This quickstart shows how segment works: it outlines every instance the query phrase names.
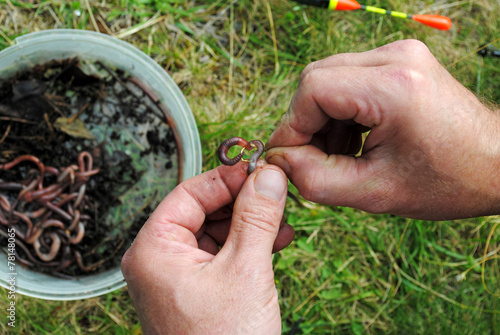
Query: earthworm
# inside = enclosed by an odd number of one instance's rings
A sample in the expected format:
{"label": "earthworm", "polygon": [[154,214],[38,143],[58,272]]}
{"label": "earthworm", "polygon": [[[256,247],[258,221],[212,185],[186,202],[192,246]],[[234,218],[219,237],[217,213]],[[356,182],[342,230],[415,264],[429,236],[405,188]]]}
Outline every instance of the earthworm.
{"label": "earthworm", "polygon": [[77,227],[78,227],[77,235],[75,237],[71,237],[70,239],[70,243],[72,244],[76,244],[80,243],[83,238],[85,234],[85,228],[83,223],[81,222],[79,222]]}
{"label": "earthworm", "polygon": [[68,238],[68,242],[71,244],[78,244],[83,238],[85,234],[85,230],[84,226],[82,222],[79,222],[77,226],[78,228],[76,236],[71,236],[68,232],[64,231],[60,234],[62,234]]}
{"label": "earthworm", "polygon": [[32,219],[36,219],[40,217],[47,212],[47,208],[41,208],[35,211],[26,213],[27,216]]}
{"label": "earthworm", "polygon": [[[263,143],[259,140],[253,140],[249,142],[244,139],[240,137],[232,137],[227,139],[221,143],[218,149],[218,156],[220,161],[225,165],[234,165],[239,162],[242,158],[244,154],[244,150],[249,151],[255,148],[257,149],[251,156],[249,160],[243,160],[249,162],[248,172],[249,174],[253,172],[256,168],[257,163],[260,157],[263,153],[265,149]],[[240,146],[244,149],[238,155],[233,158],[226,157],[229,149],[236,145]],[[304,207],[303,205],[294,194],[287,190],[287,195],[299,205],[299,206]]]}
{"label": "earthworm", "polygon": [[86,184],[82,184],[84,185],[81,185],[78,194],[77,192],[77,197],[74,203],[74,208],[78,208],[80,205],[82,200],[85,193],[86,188]]}
{"label": "earthworm", "polygon": [[37,165],[40,174],[37,181],[39,188],[42,188],[43,176],[44,176],[45,168],[44,164],[40,162],[40,160],[36,157],[32,155],[21,155],[12,161],[8,163],[4,164],[0,164],[0,170],[8,170],[15,166],[24,161],[29,161]]}
{"label": "earthworm", "polygon": [[96,174],[99,173],[99,169],[93,169],[95,170],[90,170],[78,173],[76,175],[77,180],[86,180],[87,178]]}
{"label": "earthworm", "polygon": [[39,168],[39,170],[43,170],[43,165],[39,160],[39,159],[34,156],[30,155],[21,155],[12,161],[8,163],[4,164],[0,164],[0,170],[8,170],[20,163],[24,161],[30,161],[37,165]]}
{"label": "earthworm", "polygon": [[[13,223],[12,217],[14,216],[18,218],[22,221],[26,223],[27,227],[26,231],[26,235],[29,235],[32,229],[32,223],[30,218],[25,214],[14,210],[14,206],[12,206],[6,197],[2,195],[0,195],[0,209],[3,209],[4,211],[9,213],[9,219],[7,220],[7,224],[4,223],[4,219],[5,217],[2,213],[2,217],[0,217],[0,222],[4,225],[9,225],[9,222]],[[22,233],[18,230],[16,230],[16,234],[22,236]]]}
{"label": "earthworm", "polygon": [[74,250],[74,256],[77,264],[80,269],[85,272],[89,272],[94,270],[95,268],[94,264],[88,265],[90,266],[85,266],[83,263],[82,257],[80,252],[76,250]]}
{"label": "earthworm", "polygon": [[78,193],[72,193],[70,194],[66,194],[62,196],[61,195],[61,199],[59,202],[55,203],[55,206],[60,207],[70,201],[78,197]]}
{"label": "earthworm", "polygon": [[[253,140],[249,142],[244,139],[240,137],[232,137],[227,139],[221,143],[218,149],[218,156],[220,161],[225,165],[234,165],[239,162],[242,158],[244,154],[244,150],[249,151],[255,148],[257,149],[252,155],[248,161],[249,163],[249,173],[251,173],[255,170],[257,162],[260,157],[264,151],[264,146],[262,142],[258,140]],[[238,155],[233,158],[229,158],[227,155],[230,148],[237,145],[243,148],[243,150]]]}
{"label": "earthworm", "polygon": [[9,225],[9,222],[1,210],[0,211],[0,224],[7,226]]}
{"label": "earthworm", "polygon": [[253,140],[249,142],[249,143],[257,148],[257,149],[251,156],[249,160],[249,174],[253,172],[255,170],[257,162],[260,157],[263,153],[264,151],[264,147],[263,143],[259,140]]}
{"label": "earthworm", "polygon": [[50,251],[48,253],[44,253],[40,250],[41,244],[39,239],[35,240],[33,244],[34,249],[37,255],[41,260],[45,262],[49,262],[53,260],[56,256],[60,248],[61,242],[61,240],[59,236],[55,232],[51,232],[47,235],[52,241],[52,243],[50,247]]}
{"label": "earthworm", "polygon": [[65,229],[65,225],[59,220],[54,219],[50,219],[41,223],[37,223],[34,227],[33,231],[30,235],[29,237],[25,238],[25,242],[30,244],[36,241],[40,236],[45,228],[52,227],[56,227],[64,230]]}
{"label": "earthworm", "polygon": [[70,176],[70,182],[73,183],[74,183],[74,173],[77,168],[79,168],[75,165],[72,165],[62,170],[64,171],[60,173],[57,179],[57,182],[62,182],[68,176]]}
{"label": "earthworm", "polygon": [[0,208],[1,208],[7,212],[10,212],[11,208],[10,202],[8,200],[5,196],[1,195],[0,196]]}
{"label": "earthworm", "polygon": [[11,182],[3,182],[1,183],[0,184],[0,189],[14,191],[18,190],[22,190],[23,186],[21,183]]}
{"label": "earthworm", "polygon": [[62,185],[61,185],[57,188],[51,193],[47,194],[45,194],[42,196],[40,198],[38,202],[42,203],[42,204],[48,201],[51,201],[58,197],[68,185],[64,184]]}
{"label": "earthworm", "polygon": [[[15,242],[16,246],[18,246],[22,249],[29,260],[25,259],[21,257],[18,251],[17,247],[15,251],[16,257],[16,261],[20,261],[19,262],[28,266],[32,266],[34,264],[42,265],[46,267],[51,267],[56,266],[60,263],[56,262],[51,262],[43,263],[37,260],[32,254],[26,246],[18,239],[16,239]],[[2,236],[4,232],[0,230],[2,234]]]}
{"label": "earthworm", "polygon": [[58,195],[57,192],[62,192],[62,187],[58,184],[54,184],[50,186],[36,191],[25,192],[24,194],[19,193],[21,194],[19,196],[23,198],[19,200],[25,200],[23,201],[30,202],[36,200],[36,199],[45,197],[48,195],[53,195],[49,192],[54,192],[52,193],[56,195],[49,198],[53,198]]}
{"label": "earthworm", "polygon": [[23,188],[18,195],[18,199],[23,199],[27,193],[28,193],[35,189],[36,185],[38,184],[38,180],[36,179],[32,181],[29,184]]}
{"label": "earthworm", "polygon": [[[80,153],[78,158],[79,166],[81,172],[88,171],[92,169],[93,161],[92,155],[88,152],[85,151]],[[85,157],[87,160],[87,165],[85,165]]]}
{"label": "earthworm", "polygon": [[73,259],[67,257],[71,254],[71,249],[69,245],[64,245],[62,248],[62,253],[61,260],[59,264],[54,270],[54,271],[58,272],[68,267],[73,261]]}
{"label": "earthworm", "polygon": [[79,210],[75,210],[73,216],[74,214],[74,218],[70,226],[68,227],[67,228],[68,231],[73,231],[77,226],[80,221],[80,219],[81,215]]}
{"label": "earthworm", "polygon": [[23,234],[20,230],[16,229],[16,234],[22,238],[23,238],[24,240],[25,236],[29,236],[31,233],[33,226],[32,222],[28,216],[23,213],[16,211],[11,212],[22,221],[26,223],[26,231],[23,236]]}
{"label": "earthworm", "polygon": [[244,139],[240,137],[232,137],[227,139],[221,143],[218,149],[218,155],[219,159],[224,165],[228,165],[230,166],[234,165],[240,161],[244,154],[243,152],[242,152],[233,158],[229,158],[227,155],[230,148],[237,145],[244,148],[246,150],[251,150],[252,148],[249,143],[249,142]]}
{"label": "earthworm", "polygon": [[50,166],[45,166],[45,172],[52,175],[57,176],[58,176],[60,172],[59,171],[58,169]]}
{"label": "earthworm", "polygon": [[62,209],[53,204],[49,201],[45,202],[44,205],[52,211],[58,214],[65,219],[69,221],[72,221],[72,218],[70,214],[66,212]]}

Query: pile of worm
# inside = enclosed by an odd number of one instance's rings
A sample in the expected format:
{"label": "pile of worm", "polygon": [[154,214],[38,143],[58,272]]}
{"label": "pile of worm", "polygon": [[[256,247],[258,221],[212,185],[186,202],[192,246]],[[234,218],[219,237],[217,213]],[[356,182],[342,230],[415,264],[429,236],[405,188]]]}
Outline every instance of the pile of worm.
{"label": "pile of worm", "polygon": [[165,117],[165,111],[154,95],[137,79],[124,72],[97,61],[89,61],[70,58],[36,65],[6,79],[0,79],[0,249],[5,251],[8,230],[14,227],[16,234],[16,261],[32,270],[69,279],[118,267],[121,257],[133,240],[148,216],[167,191],[165,184],[150,181],[146,189],[141,184],[155,176],[162,179],[167,172],[177,173],[178,157],[177,145],[173,131]]}
{"label": "pile of worm", "polygon": [[[32,155],[23,155],[6,164],[0,164],[0,170],[7,170],[16,169],[26,171],[24,180],[13,182],[0,182],[0,222],[3,226],[14,228],[16,236],[16,257],[17,261],[29,266],[37,265],[48,269],[51,273],[62,276],[61,271],[68,267],[74,261],[82,271],[88,272],[98,267],[99,263],[84,265],[78,246],[84,236],[86,223],[91,219],[90,215],[93,205],[85,194],[87,181],[94,175],[98,174],[100,169],[93,169],[93,157],[86,151],[79,154],[77,165],[71,165],[62,169],[44,165],[39,159]],[[15,193],[14,197],[8,198],[6,192]],[[33,255],[27,245],[31,245],[34,251]],[[4,231],[0,229],[0,233],[5,235]]]}

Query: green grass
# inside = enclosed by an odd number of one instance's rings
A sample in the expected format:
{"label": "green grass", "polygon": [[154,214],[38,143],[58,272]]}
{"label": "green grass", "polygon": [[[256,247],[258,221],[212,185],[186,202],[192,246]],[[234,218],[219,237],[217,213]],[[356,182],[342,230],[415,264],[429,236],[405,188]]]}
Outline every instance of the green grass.
{"label": "green grass", "polygon": [[[295,90],[300,73],[308,63],[341,52],[362,52],[400,39],[414,38],[424,41],[441,62],[457,79],[484,100],[500,102],[500,59],[481,59],[475,53],[481,44],[498,40],[493,44],[500,47],[500,2],[488,0],[464,1],[409,1],[393,0],[362,2],[370,5],[411,13],[439,13],[453,18],[454,26],[450,32],[440,32],[414,22],[362,12],[329,12],[283,0],[195,1],[161,1],[147,0],[99,1],[89,0],[71,2],[43,0],[34,2],[0,0],[0,48],[7,48],[16,37],[30,32],[52,28],[98,29],[123,38],[148,54],[169,72],[186,96],[199,126],[205,171],[219,165],[214,152],[222,139],[237,135],[252,139],[266,140],[285,111]],[[499,217],[442,222],[409,220],[388,215],[373,215],[347,208],[333,208],[312,204],[300,209],[291,200],[287,207],[287,220],[296,228],[296,237],[292,245],[275,256],[276,281],[280,297],[284,334],[289,333],[295,323],[302,319],[299,334],[388,334],[500,334],[499,264],[500,228],[493,234],[488,246],[489,258],[482,273],[482,259],[490,233]],[[47,302],[18,295],[17,332],[27,334],[140,334],[140,326],[127,291],[123,289],[98,298],[72,302]],[[8,302],[6,291],[2,291],[0,302],[2,310]],[[0,329],[6,333],[8,329],[4,319]]]}

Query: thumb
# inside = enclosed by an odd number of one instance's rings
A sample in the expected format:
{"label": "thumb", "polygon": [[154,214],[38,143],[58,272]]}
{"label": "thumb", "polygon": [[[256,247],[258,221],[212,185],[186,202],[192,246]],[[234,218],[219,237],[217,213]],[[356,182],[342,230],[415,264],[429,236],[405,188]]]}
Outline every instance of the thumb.
{"label": "thumb", "polygon": [[378,169],[369,158],[370,154],[365,155],[365,157],[353,157],[342,155],[329,155],[312,145],[295,147],[280,147],[269,149],[266,154],[266,160],[271,164],[276,165],[282,168],[304,198],[314,202],[338,206],[357,206],[357,208],[371,208],[370,199],[374,199],[374,193],[387,191],[387,186],[377,180],[372,174]]}
{"label": "thumb", "polygon": [[286,200],[287,188],[287,178],[283,171],[276,166],[268,165],[264,165],[249,176],[239,193],[234,205],[231,225],[228,237],[221,252],[227,252],[233,257],[243,257],[246,263],[251,259],[260,260],[270,258],[272,253],[273,245],[278,233]]}

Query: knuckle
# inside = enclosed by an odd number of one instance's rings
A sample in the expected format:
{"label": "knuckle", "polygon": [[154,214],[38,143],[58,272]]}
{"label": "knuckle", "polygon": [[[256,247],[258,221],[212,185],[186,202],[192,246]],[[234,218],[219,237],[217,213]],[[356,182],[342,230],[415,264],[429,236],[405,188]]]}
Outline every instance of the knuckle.
{"label": "knuckle", "polygon": [[299,83],[299,85],[303,82],[308,75],[316,69],[319,62],[320,61],[316,61],[311,63],[310,63],[305,67],[300,76]]}
{"label": "knuckle", "polygon": [[124,275],[125,278],[130,277],[130,274],[135,272],[135,269],[140,262],[138,262],[136,258],[136,253],[134,252],[134,248],[132,245],[125,253],[122,258],[121,263],[121,270]]}
{"label": "knuckle", "polygon": [[406,57],[416,58],[419,59],[422,57],[426,57],[431,54],[426,44],[418,40],[412,39],[405,40],[397,41],[388,45],[388,48],[393,49],[392,52],[397,52],[404,55],[406,59]]}
{"label": "knuckle", "polygon": [[302,72],[299,82],[297,91],[301,91],[303,95],[306,94],[311,94],[312,88],[317,87],[324,79],[325,73],[329,69],[321,68],[314,68],[306,73]]}
{"label": "knuckle", "polygon": [[413,93],[423,92],[430,86],[429,77],[424,74],[423,70],[413,65],[403,64],[398,64],[389,67],[388,74],[390,81],[394,83],[399,87],[405,88],[407,92],[415,92]]}
{"label": "knuckle", "polygon": [[334,55],[329,57],[325,59],[316,61],[309,64],[305,67],[300,76],[299,82],[299,86],[307,86],[319,80],[324,72],[331,68],[332,64],[345,62],[344,59],[345,57],[349,57],[349,54],[340,54]]}

